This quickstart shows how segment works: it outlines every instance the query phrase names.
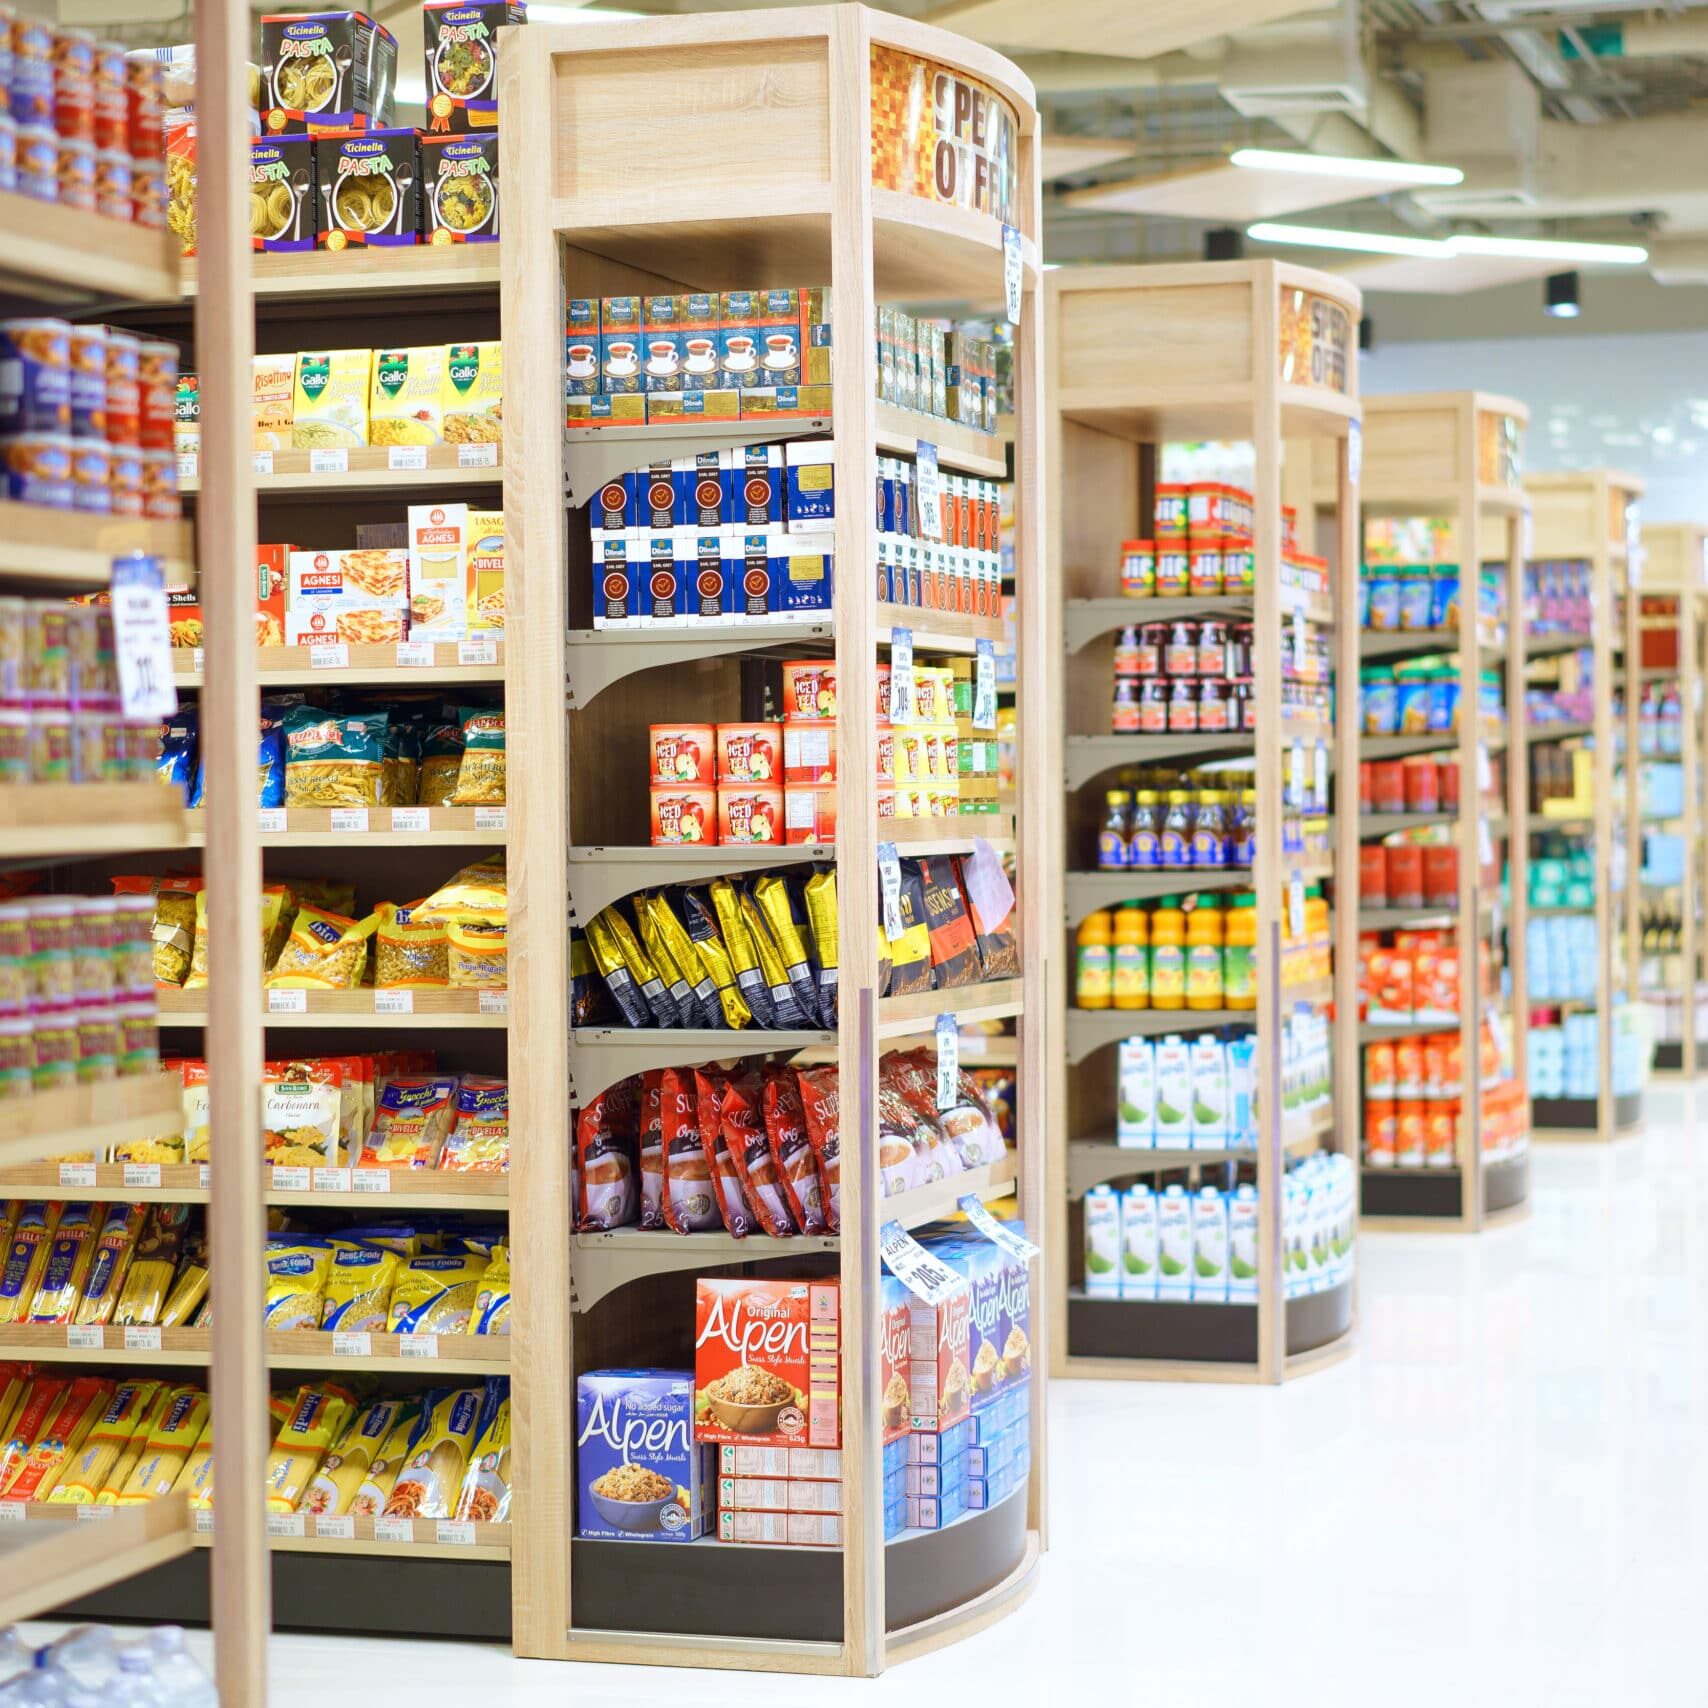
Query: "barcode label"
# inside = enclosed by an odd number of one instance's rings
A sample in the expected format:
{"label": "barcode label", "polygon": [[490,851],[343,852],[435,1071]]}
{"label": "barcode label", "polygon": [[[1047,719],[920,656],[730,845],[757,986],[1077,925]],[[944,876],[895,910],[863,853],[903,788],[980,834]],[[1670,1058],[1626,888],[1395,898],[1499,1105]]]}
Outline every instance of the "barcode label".
{"label": "barcode label", "polygon": [[157,1163],[126,1163],[123,1168],[123,1184],[127,1188],[151,1189],[161,1187],[161,1165]]}
{"label": "barcode label", "polygon": [[394,445],[388,448],[388,470],[424,470],[427,466],[427,447]]}
{"label": "barcode label", "polygon": [[353,1541],[355,1537],[354,1517],[346,1516],[324,1516],[316,1519],[316,1533],[319,1538],[334,1540]]}
{"label": "barcode label", "polygon": [[436,1537],[439,1543],[461,1546],[473,1546],[475,1542],[475,1526],[472,1522],[440,1519],[436,1525]]}
{"label": "barcode label", "polygon": [[414,1541],[414,1521],[406,1518],[381,1518],[376,1519],[374,1523],[374,1539],[381,1542],[410,1543]]}
{"label": "barcode label", "polygon": [[458,664],[466,666],[492,665],[498,662],[497,639],[493,636],[478,636],[460,641],[457,646]]}
{"label": "barcode label", "polygon": [[398,667],[411,668],[432,668],[436,662],[434,646],[430,643],[416,642],[397,643],[395,650],[395,662]]}
{"label": "barcode label", "polygon": [[357,1194],[389,1194],[391,1190],[391,1170],[382,1168],[357,1168],[350,1171],[351,1191]]}
{"label": "barcode label", "polygon": [[116,1514],[117,1506],[109,1505],[104,1506],[80,1505],[75,1508],[77,1523],[99,1523],[108,1521]]}
{"label": "barcode label", "polygon": [[287,827],[286,808],[258,808],[258,830],[262,835],[284,833]]}
{"label": "barcode label", "polygon": [[104,1330],[102,1326],[96,1325],[77,1326],[73,1325],[66,1328],[66,1347],[72,1350],[101,1350],[104,1346]]}
{"label": "barcode label", "polygon": [[424,833],[430,829],[430,814],[428,808],[410,807],[392,809],[391,828],[394,833]]}
{"label": "barcode label", "polygon": [[410,1359],[435,1360],[439,1357],[438,1338],[436,1334],[399,1335],[398,1342],[398,1353],[401,1358]]}
{"label": "barcode label", "polygon": [[314,645],[310,647],[310,667],[314,670],[342,670],[349,667],[348,645],[340,642]]}
{"label": "barcode label", "polygon": [[204,670],[204,649],[200,646],[193,648],[192,668],[195,675],[201,675]]}
{"label": "barcode label", "polygon": [[125,1326],[124,1331],[124,1349],[128,1352],[159,1352],[162,1348],[162,1330],[156,1326]]}
{"label": "barcode label", "polygon": [[273,1191],[288,1192],[306,1192],[311,1190],[312,1172],[309,1167],[274,1165],[271,1170],[271,1186]]}
{"label": "barcode label", "polygon": [[211,1535],[214,1531],[214,1515],[211,1509],[197,1508],[194,1513],[194,1532],[199,1535]]}
{"label": "barcode label", "polygon": [[346,1167],[317,1167],[312,1170],[312,1190],[316,1192],[346,1193],[351,1190],[351,1170]]}
{"label": "barcode label", "polygon": [[253,474],[260,476],[271,477],[274,472],[274,465],[273,452],[255,452],[252,457]]}
{"label": "barcode label", "polygon": [[306,1533],[305,1517],[301,1514],[283,1514],[273,1513],[266,1516],[266,1533],[269,1538],[291,1539],[304,1537]]}
{"label": "barcode label", "polygon": [[268,991],[268,1013],[273,1014],[306,1014],[308,1007],[306,990],[272,989]]}
{"label": "barcode label", "polygon": [[0,1501],[0,1524],[21,1523],[26,1521],[25,1503],[14,1501]]}
{"label": "barcode label", "polygon": [[348,451],[343,448],[310,450],[310,474],[342,474],[348,472]]}
{"label": "barcode label", "polygon": [[476,830],[485,831],[505,831],[508,827],[507,807],[496,806],[474,808],[474,822]]}
{"label": "barcode label", "polygon": [[478,997],[478,1012],[483,1015],[508,1015],[508,990],[480,990]]}
{"label": "barcode label", "polygon": [[370,1357],[372,1353],[372,1338],[369,1332],[339,1331],[332,1334],[332,1352],[334,1357],[344,1358],[355,1357]]}
{"label": "barcode label", "polygon": [[497,445],[492,443],[485,444],[463,444],[458,446],[458,467],[463,469],[474,468],[493,468],[497,466]]}
{"label": "barcode label", "polygon": [[376,1014],[410,1014],[414,1012],[412,990],[388,990],[375,990],[374,997],[374,1010]]}
{"label": "barcode label", "polygon": [[92,1163],[60,1163],[58,1167],[58,1182],[61,1187],[94,1187],[97,1183],[97,1165]]}
{"label": "barcode label", "polygon": [[178,454],[176,461],[176,474],[180,480],[193,480],[198,477],[199,459],[195,453]]}
{"label": "barcode label", "polygon": [[208,1163],[199,1164],[199,1185],[202,1190],[208,1190],[211,1185],[211,1169]]}
{"label": "barcode label", "polygon": [[369,813],[367,808],[331,808],[330,813],[330,828],[334,833],[365,834],[369,831]]}

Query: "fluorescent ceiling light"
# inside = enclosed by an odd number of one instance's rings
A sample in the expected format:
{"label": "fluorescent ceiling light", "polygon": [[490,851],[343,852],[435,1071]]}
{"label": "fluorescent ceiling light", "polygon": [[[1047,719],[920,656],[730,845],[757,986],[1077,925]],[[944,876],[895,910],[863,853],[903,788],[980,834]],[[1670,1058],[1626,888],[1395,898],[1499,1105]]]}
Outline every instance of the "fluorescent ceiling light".
{"label": "fluorescent ceiling light", "polygon": [[1354,178],[1363,177],[1423,186],[1449,186],[1461,184],[1464,175],[1461,169],[1406,162],[1254,148],[1240,148],[1229,156],[1229,163],[1240,168]]}
{"label": "fluorescent ceiling light", "polygon": [[1562,240],[1459,235],[1448,240],[1458,253],[1607,265],[1641,265],[1648,260],[1648,251],[1641,246]]}
{"label": "fluorescent ceiling light", "polygon": [[637,19],[648,15],[634,10],[598,9],[591,6],[580,6],[561,4],[538,4],[531,0],[528,6],[528,23],[569,24],[590,24]]}
{"label": "fluorescent ceiling light", "polygon": [[1384,233],[1259,221],[1247,228],[1247,236],[1257,241],[1281,244],[1433,259],[1447,259],[1452,251],[1447,242]]}

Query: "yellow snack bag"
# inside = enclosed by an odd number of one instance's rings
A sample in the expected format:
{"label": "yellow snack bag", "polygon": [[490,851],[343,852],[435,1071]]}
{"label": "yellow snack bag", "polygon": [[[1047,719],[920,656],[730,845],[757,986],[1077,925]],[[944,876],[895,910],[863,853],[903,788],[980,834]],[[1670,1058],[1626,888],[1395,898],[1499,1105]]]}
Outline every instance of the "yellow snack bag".
{"label": "yellow snack bag", "polygon": [[17,1216],[0,1267],[0,1325],[27,1322],[47,1263],[61,1210],[59,1203],[26,1203]]}
{"label": "yellow snack bag", "polygon": [[116,1503],[121,1507],[142,1504],[165,1494],[174,1486],[191,1451],[206,1425],[210,1407],[206,1394],[198,1389],[186,1387],[172,1390],[150,1432],[142,1454]]}
{"label": "yellow snack bag", "polygon": [[370,942],[379,921],[376,913],[357,920],[306,905],[300,909],[285,944],[265,982],[269,988],[354,989],[362,983],[368,960]]}
{"label": "yellow snack bag", "polygon": [[299,1504],[299,1510],[316,1517],[343,1515],[349,1511],[360,1487],[406,1403],[390,1397],[374,1401],[359,1410],[349,1411],[338,1435],[309,1484]]}
{"label": "yellow snack bag", "polygon": [[81,1447],[46,1498],[54,1504],[93,1505],[134,1434],[148,1416],[160,1386],[156,1381],[121,1382],[113,1391],[105,1409],[91,1427]]}
{"label": "yellow snack bag", "polygon": [[429,1333],[447,1335],[467,1333],[489,1260],[483,1255],[465,1252],[421,1255],[408,1260],[399,1271],[392,1295],[389,1331],[396,1334]]}
{"label": "yellow snack bag", "polygon": [[375,988],[396,989],[420,989],[443,988],[448,984],[446,929],[442,921],[422,922],[418,917],[421,902],[401,906],[387,902],[377,907]]}
{"label": "yellow snack bag", "polygon": [[506,797],[505,717],[503,707],[464,707],[459,714],[462,720],[464,744],[457,785],[451,799],[453,806],[504,805]]}
{"label": "yellow snack bag", "polygon": [[109,1207],[96,1241],[93,1258],[75,1316],[78,1325],[104,1325],[112,1316],[119,1300],[145,1220],[145,1206],[116,1204]]}
{"label": "yellow snack bag", "polygon": [[266,1499],[268,1512],[293,1513],[354,1403],[353,1395],[343,1388],[329,1384],[322,1386],[304,1386],[299,1392],[291,1415],[273,1442],[266,1471]]}
{"label": "yellow snack bag", "polygon": [[330,1241],[305,1239],[299,1241],[286,1238],[269,1243],[265,1319],[268,1330],[318,1329],[320,1322],[327,1279],[333,1254]]}
{"label": "yellow snack bag", "polygon": [[375,1517],[382,1515],[399,1471],[419,1423],[422,1409],[421,1399],[411,1397],[396,1403],[397,1409],[381,1445],[371,1458],[344,1510],[354,1516]]}
{"label": "yellow snack bag", "polygon": [[362,349],[299,353],[296,362],[292,398],[291,446],[296,449],[357,448],[368,444],[368,408],[372,351]]}
{"label": "yellow snack bag", "polygon": [[470,1522],[504,1522],[510,1515],[509,1457],[510,1453],[510,1403],[507,1383],[501,1378],[490,1378],[486,1384],[481,1420],[456,1505],[455,1518]]}
{"label": "yellow snack bag", "polygon": [[455,919],[445,926],[448,982],[452,989],[507,989],[507,926],[503,920],[473,919]]}
{"label": "yellow snack bag", "polygon": [[482,1278],[470,1324],[470,1332],[476,1334],[508,1335],[510,1310],[510,1255],[508,1246],[500,1244],[492,1247],[486,1272]]}
{"label": "yellow snack bag", "polygon": [[484,1389],[474,1387],[458,1390],[431,1389],[423,1396],[423,1414],[385,1506],[385,1516],[407,1518],[449,1518],[457,1502],[480,1417]]}
{"label": "yellow snack bag", "polygon": [[503,919],[507,912],[507,885],[505,855],[498,851],[460,870],[448,882],[415,907],[415,918],[419,921],[448,923],[459,918]]}
{"label": "yellow snack bag", "polygon": [[63,1204],[33,1298],[28,1321],[43,1324],[68,1324],[73,1321],[95,1253],[97,1234],[96,1211],[90,1203]]}
{"label": "yellow snack bag", "polygon": [[385,1332],[396,1274],[401,1260],[396,1253],[370,1246],[336,1241],[327,1278],[320,1325],[321,1330]]}

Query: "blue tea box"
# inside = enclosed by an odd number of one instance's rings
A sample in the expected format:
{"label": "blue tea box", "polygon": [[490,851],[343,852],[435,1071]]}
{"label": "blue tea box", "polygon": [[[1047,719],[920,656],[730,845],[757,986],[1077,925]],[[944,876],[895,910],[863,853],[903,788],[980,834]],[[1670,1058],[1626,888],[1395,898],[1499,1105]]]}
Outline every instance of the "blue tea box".
{"label": "blue tea box", "polygon": [[724,616],[767,621],[779,611],[780,590],[788,568],[788,539],[780,527],[751,529],[727,528],[724,537],[725,567]]}
{"label": "blue tea box", "polygon": [[634,526],[656,531],[670,528],[677,521],[677,492],[673,465],[669,461],[650,465],[633,476],[637,488]]}
{"label": "blue tea box", "polygon": [[726,621],[728,614],[728,592],[730,564],[726,556],[727,547],[721,526],[715,525],[704,530],[684,525],[673,530],[678,571],[685,583],[686,615],[689,623]]}
{"label": "blue tea box", "polygon": [[594,628],[637,626],[640,616],[639,592],[630,562],[631,532],[626,529],[609,533],[596,545],[592,569],[594,580]]}
{"label": "blue tea box", "polygon": [[727,450],[712,450],[673,460],[671,466],[674,495],[673,522],[680,527],[716,531],[724,521],[725,481],[730,454]]}
{"label": "blue tea box", "polygon": [[566,302],[565,347],[565,388],[568,395],[590,396],[599,392],[600,338],[600,300],[571,298]]}
{"label": "blue tea box", "polygon": [[966,1457],[968,1475],[978,1478],[999,1477],[1016,1459],[1026,1455],[1030,1442],[1029,1418],[1023,1418],[983,1444],[968,1446]]}
{"label": "blue tea box", "polygon": [[744,531],[768,527],[781,527],[784,520],[784,470],[783,447],[778,444],[735,446],[730,453],[730,463],[726,473],[724,521]]}
{"label": "blue tea box", "polygon": [[615,1369],[584,1374],[577,1381],[577,1535],[586,1538],[688,1542],[708,1532],[714,1479],[715,1448],[693,1442],[694,1381],[692,1372],[661,1369]]}
{"label": "blue tea box", "polygon": [[964,1491],[967,1508],[974,1511],[987,1510],[1002,1503],[1023,1486],[1029,1474],[1030,1464],[1029,1443],[1027,1448],[1008,1464],[1001,1473],[990,1478],[968,1478]]}
{"label": "blue tea box", "polygon": [[963,1455],[971,1441],[973,1420],[969,1417],[940,1433],[920,1431],[911,1434],[906,1438],[909,1450],[908,1463],[912,1465],[938,1465],[952,1462],[954,1458]]}
{"label": "blue tea box", "polygon": [[938,1465],[914,1465],[906,1467],[905,1492],[910,1497],[932,1496],[941,1498],[962,1487],[969,1476],[971,1448]]}
{"label": "blue tea box", "polygon": [[835,517],[834,466],[834,444],[829,441],[798,441],[787,444],[785,451],[785,510],[790,531],[815,531],[833,529]]}
{"label": "blue tea box", "polygon": [[654,627],[679,626],[687,622],[687,581],[677,564],[674,531],[667,527],[659,530],[640,530],[631,535],[627,553],[631,580],[638,589],[640,623]]}
{"label": "blue tea box", "polygon": [[967,1486],[964,1482],[941,1496],[908,1496],[907,1503],[909,1527],[930,1530],[942,1529],[961,1517],[968,1510]]}
{"label": "blue tea box", "polygon": [[785,571],[781,579],[775,611],[786,621],[830,616],[833,602],[833,536],[826,532],[818,535],[787,535]]}

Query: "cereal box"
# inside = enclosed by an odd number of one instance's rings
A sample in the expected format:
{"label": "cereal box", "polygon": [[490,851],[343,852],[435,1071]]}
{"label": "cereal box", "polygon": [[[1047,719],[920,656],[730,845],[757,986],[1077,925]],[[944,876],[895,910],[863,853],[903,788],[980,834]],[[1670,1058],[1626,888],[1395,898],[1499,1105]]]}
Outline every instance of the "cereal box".
{"label": "cereal box", "polygon": [[912,1429],[916,1432],[943,1433],[970,1415],[970,1380],[969,1367],[971,1287],[959,1287],[939,1304],[930,1304],[917,1297],[910,1297],[909,1385]]}
{"label": "cereal box", "polygon": [[324,136],[315,141],[316,183],[319,199],[316,227],[316,248],[336,252],[355,247],[406,247],[418,244],[420,221],[420,171],[416,135],[412,129],[387,129],[342,136]]}
{"label": "cereal box", "polygon": [[[1028,1265],[988,1240],[958,1231],[942,1241],[926,1235],[921,1241],[968,1277],[971,1288],[969,1319],[969,1369],[971,1381],[971,1410],[982,1413],[1010,1386],[1027,1384],[1031,1369],[1030,1271]],[[1024,1235],[1024,1226],[1016,1223],[1016,1231]]]}
{"label": "cereal box", "polygon": [[396,70],[397,46],[390,32],[357,10],[269,15],[261,19],[261,101],[263,130],[268,134],[293,133],[314,135],[381,128],[390,122]]}
{"label": "cereal box", "polygon": [[695,1380],[689,1372],[654,1369],[615,1369],[584,1374],[577,1380],[577,1534],[582,1537],[688,1542],[706,1533],[710,1523],[710,1498],[714,1483],[714,1452],[695,1438]]}
{"label": "cereal box", "polygon": [[906,1437],[911,1432],[911,1311],[913,1296],[898,1278],[886,1272],[881,1277],[880,1304],[880,1401],[882,1417],[882,1439],[885,1445]]}
{"label": "cereal box", "polygon": [[368,405],[371,375],[371,350],[304,351],[297,356],[292,406],[291,445],[296,449],[358,448],[368,443]]}
{"label": "cereal box", "polygon": [[799,1547],[839,1547],[841,1543],[841,1521],[839,1515],[742,1511],[731,1510],[718,1514],[718,1540],[723,1543]]}
{"label": "cereal box", "polygon": [[428,129],[435,133],[495,130],[497,122],[498,29],[527,22],[525,0],[424,0],[421,6]]}
{"label": "cereal box", "polygon": [[446,351],[445,345],[375,350],[369,404],[369,442],[373,445],[436,445],[443,441],[443,395],[445,387]]}
{"label": "cereal box", "polygon": [[740,1444],[726,1444],[718,1447],[718,1472],[720,1476],[788,1478],[798,1480],[839,1482],[842,1475],[842,1457],[839,1450],[763,1447]]}
{"label": "cereal box", "polygon": [[840,1405],[839,1283],[832,1279],[811,1281],[737,1278],[701,1278],[696,1282],[695,1435],[702,1442],[834,1448],[841,1446]]}
{"label": "cereal box", "polygon": [[500,234],[498,143],[495,133],[466,136],[422,136],[419,141],[421,177],[420,188],[423,241],[435,246],[463,243],[489,243],[498,241]]}

